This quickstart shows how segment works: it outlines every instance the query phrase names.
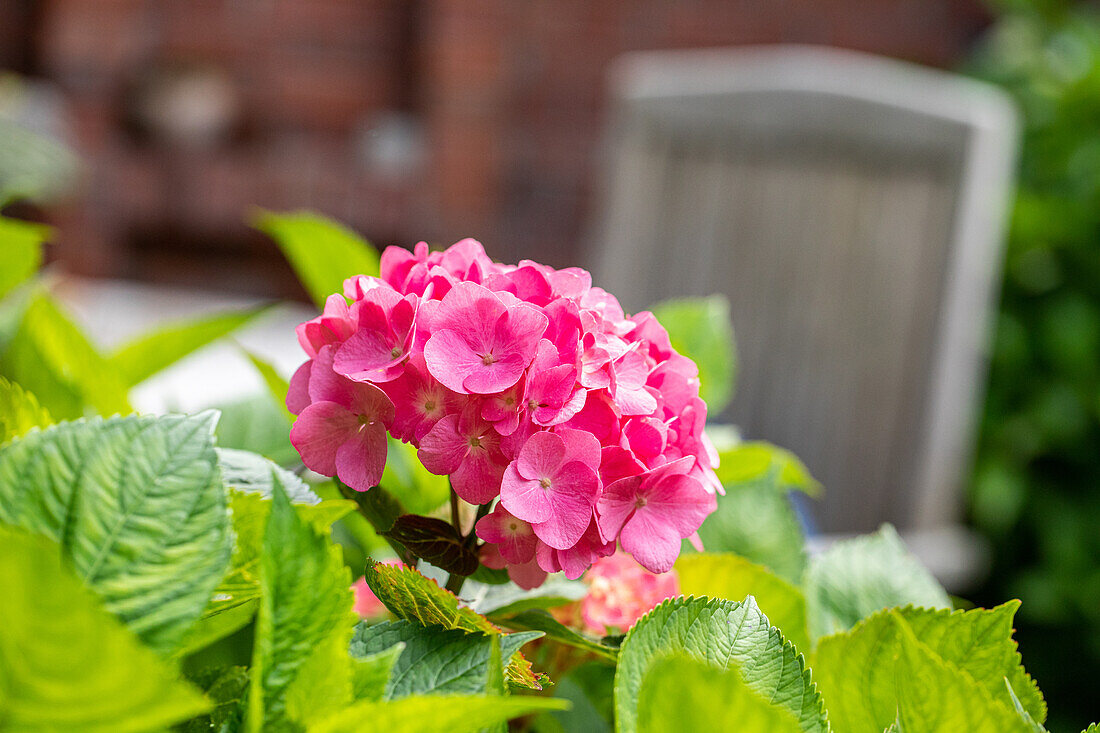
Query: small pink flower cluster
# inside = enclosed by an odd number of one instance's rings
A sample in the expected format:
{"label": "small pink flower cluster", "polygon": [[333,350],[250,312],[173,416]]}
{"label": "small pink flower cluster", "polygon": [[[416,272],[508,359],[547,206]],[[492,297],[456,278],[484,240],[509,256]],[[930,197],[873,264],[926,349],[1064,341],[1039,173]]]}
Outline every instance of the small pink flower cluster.
{"label": "small pink flower cluster", "polygon": [[359,276],[345,281],[343,294],[330,296],[321,316],[298,326],[299,341],[310,358],[292,377],[286,406],[298,416],[290,437],[307,467],[364,492],[380,481],[386,459],[386,433],[416,446],[423,465],[434,474],[448,475],[459,498],[476,505],[498,504],[476,526],[485,565],[508,568],[511,578],[524,587],[538,586],[550,571],[577,578],[598,558],[615,552],[616,540],[644,566],[658,573],[670,569],[684,538],[691,537],[715,505],[717,454],[703,432],[707,407],[699,397],[696,364],[673,350],[666,331],[648,311],[627,318],[614,296],[592,285],[590,274],[578,268],[556,270],[527,260],[514,267],[492,262],[477,241],[466,239],[439,253],[420,243],[413,252],[390,246],[381,257],[381,278]]}
{"label": "small pink flower cluster", "polygon": [[602,635],[609,633],[626,633],[635,622],[664,599],[680,595],[678,577],[674,570],[658,575],[648,571],[622,552],[618,552],[613,555],[597,560],[585,576],[585,582],[589,584],[589,591],[581,603],[581,614],[585,626],[594,633]]}

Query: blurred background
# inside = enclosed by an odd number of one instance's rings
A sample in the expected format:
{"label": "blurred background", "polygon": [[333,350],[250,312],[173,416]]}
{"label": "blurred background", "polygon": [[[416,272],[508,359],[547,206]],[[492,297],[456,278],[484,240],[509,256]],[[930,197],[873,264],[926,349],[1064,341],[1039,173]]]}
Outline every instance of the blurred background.
{"label": "blurred background", "polygon": [[858,50],[979,78],[1006,90],[1019,109],[1022,135],[985,402],[967,493],[966,520],[990,542],[992,566],[966,598],[982,606],[1021,597],[1018,638],[1028,669],[1040,682],[1051,707],[1051,730],[1080,729],[1095,712],[1094,681],[1100,673],[1100,227],[1100,8],[1090,3],[1017,0],[986,4],[977,0],[694,0],[690,2],[531,2],[428,0],[0,0],[0,182],[2,214],[55,226],[48,257],[58,273],[218,291],[226,297],[306,298],[272,241],[246,224],[251,208],[312,209],[345,222],[379,246],[478,237],[497,260],[535,259],[557,267],[587,262],[602,173],[601,141],[609,121],[608,76],[613,60],[628,51],[800,43]]}

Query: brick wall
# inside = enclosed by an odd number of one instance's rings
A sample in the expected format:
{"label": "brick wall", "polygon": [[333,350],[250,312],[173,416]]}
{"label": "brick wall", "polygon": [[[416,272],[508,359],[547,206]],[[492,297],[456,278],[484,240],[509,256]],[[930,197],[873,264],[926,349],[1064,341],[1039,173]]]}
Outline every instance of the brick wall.
{"label": "brick wall", "polygon": [[[606,67],[615,56],[629,50],[791,42],[839,45],[946,67],[956,64],[987,21],[977,0],[634,0],[120,0],[39,0],[32,13],[21,0],[0,0],[0,21],[22,26],[20,55],[27,70],[57,83],[68,94],[76,137],[87,168],[79,199],[54,215],[62,229],[57,255],[78,271],[293,295],[295,285],[266,240],[248,230],[242,219],[248,207],[315,208],[349,222],[379,244],[480,237],[498,259],[535,257],[560,266],[577,259],[590,209],[594,161],[602,121]],[[179,139],[142,116],[168,90],[197,83],[220,94],[217,135],[200,141]],[[203,109],[167,117],[170,128]]]}

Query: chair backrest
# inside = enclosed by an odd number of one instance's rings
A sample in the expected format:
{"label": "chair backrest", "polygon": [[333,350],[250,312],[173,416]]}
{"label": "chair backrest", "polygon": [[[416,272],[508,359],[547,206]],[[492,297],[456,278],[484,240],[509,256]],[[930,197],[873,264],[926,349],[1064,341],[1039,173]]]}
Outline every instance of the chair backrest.
{"label": "chair backrest", "polygon": [[972,443],[973,418],[982,392],[987,334],[1001,259],[1003,227],[1017,141],[1015,111],[1002,92],[969,79],[858,53],[809,46],[638,53],[622,58],[613,73],[613,108],[607,141],[603,207],[592,264],[597,283],[620,296],[628,312],[668,297],[725,293],[731,301],[740,362],[735,400],[723,416],[740,426],[745,437],[770,440],[795,451],[826,486],[826,498],[813,510],[823,532],[866,531],[885,521],[913,529],[939,526],[959,518],[960,490]]}

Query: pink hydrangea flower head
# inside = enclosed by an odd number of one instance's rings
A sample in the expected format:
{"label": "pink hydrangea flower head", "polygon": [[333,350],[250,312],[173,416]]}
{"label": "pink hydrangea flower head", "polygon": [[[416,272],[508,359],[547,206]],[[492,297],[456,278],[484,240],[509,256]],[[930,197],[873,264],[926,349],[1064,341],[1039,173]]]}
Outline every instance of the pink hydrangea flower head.
{"label": "pink hydrangea flower head", "polygon": [[533,307],[523,304],[507,306],[497,294],[477,284],[462,282],[455,286],[442,300],[434,315],[431,335],[424,347],[425,360],[431,375],[453,391],[463,394],[491,394],[502,391],[516,384],[532,361],[540,338],[548,323],[546,316]]}
{"label": "pink hydrangea flower head", "polygon": [[646,568],[655,573],[667,572],[672,566],[680,550],[681,540],[693,534],[715,507],[714,495],[706,491],[699,481],[687,474],[694,464],[694,458],[686,457],[638,475],[621,479],[605,487],[597,506],[601,533],[604,538],[618,537],[624,549]]}
{"label": "pink hydrangea flower head", "polygon": [[489,424],[479,417],[476,408],[457,414],[450,414],[439,420],[420,442],[418,457],[428,470],[438,475],[449,475],[453,487],[460,498],[474,505],[487,504],[498,495],[506,464],[504,456],[500,449],[500,437]]}
{"label": "pink hydrangea flower head", "polygon": [[484,564],[504,568],[523,587],[538,585],[551,571],[575,578],[619,545],[652,571],[672,566],[682,537],[694,538],[701,519],[714,508],[717,457],[703,430],[706,416],[694,363],[674,351],[665,330],[650,313],[627,316],[614,296],[592,285],[590,274],[580,269],[557,270],[526,259],[515,266],[493,263],[477,241],[466,239],[438,252],[419,242],[412,252],[388,247],[381,256],[380,277],[356,276],[344,281],[343,293],[330,297],[321,316],[299,326],[298,335],[308,359],[291,378],[286,407],[298,416],[291,436],[306,465],[363,490],[379,480],[385,461],[386,433],[415,446],[427,470],[449,476],[458,496],[474,505],[499,504],[476,525]]}
{"label": "pink hydrangea flower head", "polygon": [[582,617],[586,627],[595,634],[626,633],[632,625],[662,600],[679,595],[678,575],[673,571],[661,574],[655,574],[645,569],[625,553],[619,552],[594,562],[584,579],[590,588],[581,604]]}
{"label": "pink hydrangea flower head", "polygon": [[549,432],[536,432],[530,437],[521,450],[517,459],[510,464],[505,472],[501,489],[501,504],[513,514],[531,523],[533,531],[540,540],[556,549],[566,549],[576,544],[588,527],[600,486],[596,472],[575,454],[571,454],[564,439],[559,435]]}

